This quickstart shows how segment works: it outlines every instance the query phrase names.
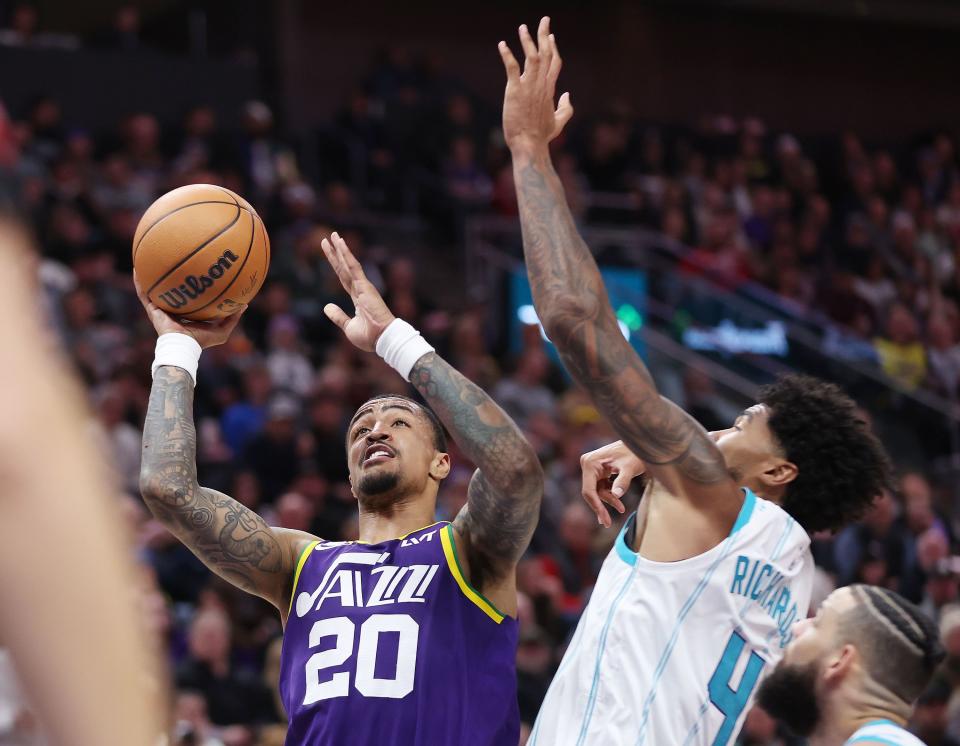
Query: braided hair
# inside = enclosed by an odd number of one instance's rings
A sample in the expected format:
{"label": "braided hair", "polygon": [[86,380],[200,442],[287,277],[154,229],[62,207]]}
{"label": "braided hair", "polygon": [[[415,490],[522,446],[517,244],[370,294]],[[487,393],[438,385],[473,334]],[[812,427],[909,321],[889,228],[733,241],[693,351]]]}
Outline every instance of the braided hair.
{"label": "braided hair", "polygon": [[938,627],[919,608],[895,592],[880,587],[859,584],[850,586],[857,602],[855,606],[843,614],[838,628],[842,643],[852,643],[860,653],[867,671],[872,678],[907,704],[912,704],[925,689],[945,654],[940,643]]}

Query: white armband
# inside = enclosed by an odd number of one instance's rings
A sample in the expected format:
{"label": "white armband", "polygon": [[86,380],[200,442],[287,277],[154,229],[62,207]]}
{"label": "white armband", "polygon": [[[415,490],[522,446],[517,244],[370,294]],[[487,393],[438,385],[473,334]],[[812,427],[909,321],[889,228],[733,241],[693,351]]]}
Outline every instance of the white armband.
{"label": "white armband", "polygon": [[377,340],[375,348],[378,355],[408,382],[411,370],[420,358],[435,350],[427,341],[423,339],[418,331],[404,320],[397,318],[390,323]]}
{"label": "white armband", "polygon": [[166,365],[176,366],[188,372],[195,386],[199,361],[202,351],[202,347],[192,336],[181,333],[166,333],[159,336],[156,344],[155,355],[151,370],[152,376],[154,376],[158,367]]}

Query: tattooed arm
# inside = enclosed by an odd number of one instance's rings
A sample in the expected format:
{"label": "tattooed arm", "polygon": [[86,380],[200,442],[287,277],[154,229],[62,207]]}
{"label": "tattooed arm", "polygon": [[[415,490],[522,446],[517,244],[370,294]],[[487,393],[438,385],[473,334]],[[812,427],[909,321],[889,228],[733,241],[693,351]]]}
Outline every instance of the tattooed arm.
{"label": "tattooed arm", "polygon": [[431,406],[465,454],[478,467],[468,487],[468,501],[455,520],[454,526],[468,540],[466,549],[473,584],[482,589],[513,576],[514,567],[528,544],[537,522],[543,487],[542,471],[536,453],[512,419],[481,389],[434,353],[427,353],[415,364],[411,374],[411,382]]}
{"label": "tattooed arm", "polygon": [[541,21],[536,44],[524,25],[519,33],[526,57],[523,74],[505,42],[499,45],[508,76],[503,111],[504,134],[512,155],[528,275],[537,312],[548,336],[554,342],[569,372],[586,391],[626,444],[644,462],[647,470],[672,494],[723,517],[736,510],[742,498],[728,474],[721,453],[703,428],[678,406],[660,396],[648,370],[621,333],[595,261],[578,232],[550,157],[548,143],[560,132],[573,113],[568,94],[563,95],[555,112],[553,104],[556,80],[562,64],[546,18]]}
{"label": "tattooed arm", "polygon": [[[164,365],[157,369],[152,386],[143,436],[140,482],[141,493],[150,511],[213,572],[240,588],[274,603],[285,620],[292,586],[295,563],[300,552],[313,537],[302,532],[272,528],[258,515],[227,495],[200,486],[197,480],[196,457],[196,433],[193,418],[194,385],[189,372],[176,366]],[[225,321],[185,327],[159,309],[141,294],[141,298],[158,333],[174,332],[191,334],[204,347],[219,344],[226,340],[239,318],[239,313]]]}
{"label": "tattooed arm", "polygon": [[[468,502],[454,521],[458,545],[466,559],[466,572],[471,581],[503,610],[511,613],[516,608],[515,565],[526,548],[537,522],[543,485],[542,471],[535,452],[516,425],[490,397],[436,354],[431,352],[420,357],[411,370],[410,381],[424,397],[465,453],[478,468],[468,486]],[[395,318],[369,280],[343,240],[334,232],[331,240],[324,239],[322,246],[327,258],[354,304],[356,315],[352,318],[334,304],[328,304],[324,311],[359,349],[373,350],[380,335]]]}

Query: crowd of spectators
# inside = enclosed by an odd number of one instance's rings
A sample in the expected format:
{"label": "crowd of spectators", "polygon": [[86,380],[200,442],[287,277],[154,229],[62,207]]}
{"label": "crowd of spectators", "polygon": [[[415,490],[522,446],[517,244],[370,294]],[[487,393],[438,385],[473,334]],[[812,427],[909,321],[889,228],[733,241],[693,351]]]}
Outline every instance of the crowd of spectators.
{"label": "crowd of spectators", "polygon": [[[130,245],[140,214],[162,192],[186,183],[216,182],[247,196],[266,220],[274,248],[269,281],[226,346],[207,350],[201,362],[195,396],[200,482],[231,495],[274,525],[304,530],[331,540],[357,538],[356,506],[346,480],[344,429],[356,406],[371,394],[409,389],[388,366],[348,345],[321,313],[325,302],[343,300],[320,250],[320,239],[339,229],[395,312],[417,325],[451,363],[491,393],[524,428],[545,465],[546,491],[540,525],[519,570],[521,634],[517,659],[521,716],[530,725],[617,530],[603,530],[580,499],[579,455],[614,438],[581,392],[568,386],[531,326],[521,352],[510,356],[491,332],[483,306],[438,307],[410,256],[389,249],[368,218],[415,211],[440,241],[456,240],[459,221],[472,212],[516,216],[509,159],[497,131],[496,108],[431,77],[397,49],[383,56],[334,121],[317,133],[278,134],[271,109],[260,101],[246,104],[235,132],[222,127],[211,107],[197,106],[176,123],[135,112],[108,132],[91,132],[63,120],[58,101],[42,96],[26,111],[0,112],[0,175],[36,230],[38,293],[45,313],[89,391],[94,420],[89,427],[115,470],[119,505],[140,559],[144,614],[169,653],[174,717],[183,743],[232,746],[282,743],[284,715],[276,694],[281,628],[275,611],[214,577],[147,512],[138,496],[139,450],[155,337],[132,291]],[[906,388],[925,386],[953,398],[960,379],[960,185],[954,141],[943,133],[897,148],[870,147],[852,134],[804,143],[789,134],[770,134],[761,122],[710,119],[688,128],[644,126],[617,105],[556,145],[558,170],[579,221],[649,226],[691,248],[681,270],[709,275],[731,289],[751,281],[766,285],[801,313],[816,307],[864,341],[848,349],[873,360]],[[955,523],[943,496],[922,472],[902,473],[895,493],[880,495],[868,517],[833,537],[815,537],[819,600],[841,583],[868,582],[895,588],[924,607],[939,623],[950,657],[917,711],[915,726],[929,744],[960,744],[960,621]],[[471,467],[452,444],[454,468],[441,493],[437,519],[451,519],[464,504]],[[711,381],[690,370],[685,401],[709,427],[721,424],[711,402]],[[792,743],[757,709],[740,739],[745,744]],[[593,198],[597,193],[621,195],[623,208]],[[305,163],[303,152],[318,152],[319,163]],[[315,136],[316,149],[295,147]]]}

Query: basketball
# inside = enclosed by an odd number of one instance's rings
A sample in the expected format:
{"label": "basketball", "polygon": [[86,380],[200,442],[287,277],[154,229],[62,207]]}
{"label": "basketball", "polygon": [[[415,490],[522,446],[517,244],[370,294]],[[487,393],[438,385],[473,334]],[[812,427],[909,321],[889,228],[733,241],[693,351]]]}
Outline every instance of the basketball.
{"label": "basketball", "polygon": [[230,190],[212,184],[192,184],[175,189],[158,198],[147,210],[139,222],[133,241],[133,265],[141,287],[151,301],[164,311],[194,321],[210,320],[229,315],[241,305],[249,303],[261,288],[268,270],[270,258],[270,243],[263,223],[251,204]]}

